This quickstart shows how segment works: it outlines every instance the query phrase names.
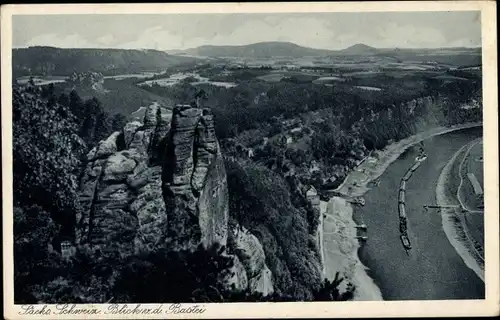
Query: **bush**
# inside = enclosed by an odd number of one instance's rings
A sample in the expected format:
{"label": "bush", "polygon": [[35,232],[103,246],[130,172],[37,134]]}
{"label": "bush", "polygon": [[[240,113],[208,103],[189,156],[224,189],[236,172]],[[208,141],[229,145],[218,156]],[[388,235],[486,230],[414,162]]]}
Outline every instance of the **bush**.
{"label": "bush", "polygon": [[340,284],[343,280],[343,278],[339,277],[339,273],[337,272],[333,281],[330,281],[326,278],[320,289],[314,292],[314,301],[343,301],[352,300],[354,294],[355,288],[350,284],[347,285],[347,289],[344,293],[340,293],[338,288]]}
{"label": "bush", "polygon": [[39,300],[34,295],[37,286],[42,286],[48,282],[54,275],[58,274],[61,263],[60,257],[55,253],[49,252],[49,246],[52,246],[52,240],[56,237],[59,232],[59,227],[52,219],[50,214],[37,205],[28,205],[24,208],[14,207],[14,299],[15,303],[24,303],[22,304],[35,303]]}
{"label": "bush", "polygon": [[215,245],[205,250],[201,245],[193,252],[188,250],[178,251],[168,251],[164,249],[138,256],[134,256],[124,262],[124,267],[120,274],[113,289],[116,302],[145,302],[152,303],[159,302],[164,303],[187,302],[222,302],[229,294],[228,285],[225,281],[231,274],[230,269],[233,265],[233,259],[223,254],[226,248]]}

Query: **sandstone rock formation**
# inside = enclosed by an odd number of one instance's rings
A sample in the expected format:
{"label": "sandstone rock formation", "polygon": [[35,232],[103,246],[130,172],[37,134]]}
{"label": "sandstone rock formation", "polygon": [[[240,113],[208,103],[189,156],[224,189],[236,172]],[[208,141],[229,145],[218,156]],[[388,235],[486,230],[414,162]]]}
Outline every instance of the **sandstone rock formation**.
{"label": "sandstone rock formation", "polygon": [[73,72],[68,78],[67,82],[75,85],[79,85],[87,87],[97,91],[105,91],[103,87],[104,79],[102,73],[89,71],[90,72],[85,72],[79,73]]}
{"label": "sandstone rock formation", "polygon": [[90,244],[93,249],[116,251],[125,256],[142,251],[152,251],[157,246],[167,245],[171,250],[195,249],[200,243],[207,247],[215,243],[228,246],[228,237],[232,239],[228,254],[234,261],[233,276],[225,280],[240,290],[248,289],[266,294],[273,292],[272,274],[265,262],[266,257],[262,246],[257,238],[245,229],[238,227],[234,230],[228,230],[229,206],[227,179],[222,154],[215,134],[213,117],[209,109],[202,109],[191,106],[176,106],[172,112],[153,103],[147,108],[142,122],[134,121],[126,124],[121,132],[115,132],[87,154],[88,162],[81,179],[80,192],[81,211],[77,215],[77,244]]}
{"label": "sandstone rock formation", "polygon": [[161,190],[161,166],[153,160],[162,152],[158,151],[164,143],[161,138],[169,129],[171,114],[167,109],[159,107],[156,103],[148,107],[143,123],[133,122],[126,125],[122,132],[116,132],[88,153],[87,158],[88,162],[81,180],[80,191],[80,201],[82,205],[82,211],[77,216],[77,242],[90,244],[95,247],[106,249],[117,248],[123,254],[129,254],[144,247],[150,249],[166,240],[166,232],[167,216]]}
{"label": "sandstone rock formation", "polygon": [[235,265],[235,272],[240,273],[239,269],[243,267],[245,272],[246,278],[250,290],[256,292],[260,292],[265,295],[273,292],[272,273],[265,263],[265,253],[263,248],[257,237],[243,227],[237,227],[231,231],[231,236],[235,253],[242,265]]}
{"label": "sandstone rock formation", "polygon": [[228,196],[226,174],[222,156],[214,130],[213,116],[209,109],[200,109],[186,105],[174,107],[171,129],[167,142],[167,150],[164,163],[163,178],[163,189],[166,206],[171,218],[168,227],[168,234],[174,248],[195,248],[200,242],[207,246],[217,242],[226,246],[227,238],[228,212]]}

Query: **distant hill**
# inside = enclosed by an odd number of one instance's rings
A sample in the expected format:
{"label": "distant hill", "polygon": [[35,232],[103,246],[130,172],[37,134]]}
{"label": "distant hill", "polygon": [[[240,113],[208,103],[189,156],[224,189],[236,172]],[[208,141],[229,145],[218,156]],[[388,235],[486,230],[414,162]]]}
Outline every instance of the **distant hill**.
{"label": "distant hill", "polygon": [[235,46],[217,46],[207,45],[181,51],[177,50],[173,51],[177,54],[182,54],[195,56],[218,57],[238,57],[261,58],[281,56],[293,57],[314,56],[326,56],[334,54],[334,51],[322,49],[317,49],[301,46],[288,42],[261,42],[247,45]]}
{"label": "distant hill", "polygon": [[36,46],[34,47],[13,49],[12,53],[13,69],[14,77],[32,74],[39,75],[69,75],[75,72],[79,73],[93,71],[109,75],[157,70],[176,65],[194,63],[197,59],[190,57],[182,57],[168,54],[162,51],[154,50],[99,49],[66,49],[42,46]]}
{"label": "distant hill", "polygon": [[379,50],[373,47],[363,44],[356,44],[342,50],[340,50],[340,53],[345,54],[361,55],[368,54],[375,54],[379,52]]}
{"label": "distant hill", "polygon": [[235,46],[215,46],[209,45],[183,50],[173,50],[168,53],[188,56],[211,57],[209,58],[219,57],[265,58],[282,56],[295,58],[309,56],[323,57],[328,56],[370,56],[385,57],[397,60],[405,61],[409,60],[416,61],[432,61],[457,66],[467,66],[481,64],[481,48],[430,48],[426,49],[406,48],[376,48],[363,44],[356,44],[341,50],[334,50],[318,49],[300,46],[290,42],[261,42],[247,45]]}

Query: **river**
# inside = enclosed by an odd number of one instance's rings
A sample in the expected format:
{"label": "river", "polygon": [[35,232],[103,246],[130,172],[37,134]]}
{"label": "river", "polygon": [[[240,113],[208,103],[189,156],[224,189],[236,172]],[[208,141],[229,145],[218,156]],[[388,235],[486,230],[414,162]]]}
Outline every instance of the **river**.
{"label": "river", "polygon": [[469,299],[485,299],[485,284],[472,270],[468,268],[450,243],[443,230],[441,215],[437,209],[424,210],[423,205],[435,203],[437,181],[442,169],[457,150],[465,144],[481,136],[483,128],[473,128],[454,132],[434,137],[424,141],[424,147],[428,157],[414,173],[406,185],[406,210],[408,218],[408,234],[413,247],[409,257],[405,252],[400,240],[398,213],[398,190],[400,181],[419,153],[417,147],[410,148],[391,164],[380,178],[380,184],[367,192],[364,197],[366,202],[364,207],[356,206],[354,216],[357,223],[366,223],[368,240],[359,250],[360,259],[369,269],[369,274],[381,290],[384,300]]}

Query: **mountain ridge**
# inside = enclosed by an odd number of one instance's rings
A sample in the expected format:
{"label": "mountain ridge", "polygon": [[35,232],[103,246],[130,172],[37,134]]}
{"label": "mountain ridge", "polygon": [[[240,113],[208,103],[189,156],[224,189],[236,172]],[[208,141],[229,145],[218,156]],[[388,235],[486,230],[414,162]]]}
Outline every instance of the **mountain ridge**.
{"label": "mountain ridge", "polygon": [[269,41],[271,42],[261,42],[244,45],[226,45],[222,46],[214,45],[206,45],[179,51],[169,51],[172,52],[182,53],[187,55],[217,57],[215,56],[259,57],[282,56],[301,56],[316,55],[325,56],[333,53],[331,50],[311,48],[298,45],[291,42]]}
{"label": "mountain ridge", "polygon": [[131,73],[155,70],[185,63],[192,63],[197,60],[194,58],[171,55],[163,51],[152,49],[125,49],[111,48],[107,49],[77,48],[60,48],[49,46],[32,46],[34,47],[12,49],[12,60],[13,74],[18,76],[23,75],[35,74],[54,75],[69,75],[74,72],[78,73],[82,72],[95,71],[103,73],[103,75],[112,75],[120,73]]}
{"label": "mountain ridge", "polygon": [[475,51],[481,48],[471,48],[459,47],[445,48],[401,48],[397,47],[391,48],[380,48],[367,45],[362,43],[358,43],[340,50],[313,48],[299,45],[292,42],[280,41],[270,41],[266,42],[260,42],[243,45],[204,45],[192,48],[185,49],[165,50],[170,54],[190,56],[221,57],[227,56],[230,57],[245,57],[254,58],[276,56],[301,57],[306,56],[324,56],[347,55],[362,55],[379,54],[403,52],[421,52],[445,50],[468,50]]}

